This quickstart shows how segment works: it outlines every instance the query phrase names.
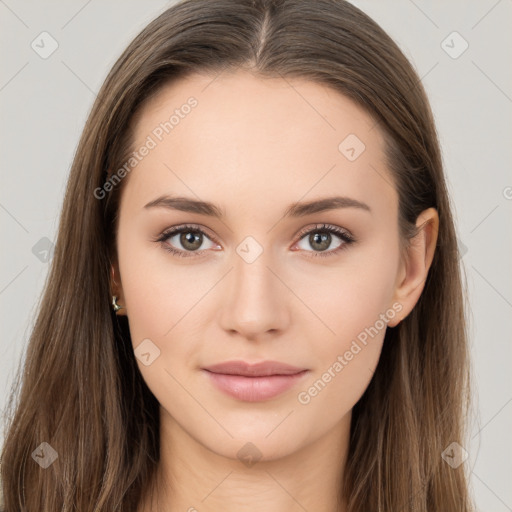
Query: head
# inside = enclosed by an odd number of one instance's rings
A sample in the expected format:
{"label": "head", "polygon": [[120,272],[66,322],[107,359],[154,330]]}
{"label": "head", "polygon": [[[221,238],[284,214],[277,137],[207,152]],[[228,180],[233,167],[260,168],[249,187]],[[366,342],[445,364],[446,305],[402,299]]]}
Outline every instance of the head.
{"label": "head", "polygon": [[[345,1],[263,1],[186,1],[168,9],[135,38],[108,74],[85,127],[71,171],[49,281],[28,350],[20,402],[4,449],[3,466],[9,468],[6,497],[12,501],[22,473],[48,505],[77,504],[80,510],[133,506],[143,493],[158,465],[160,420],[163,413],[212,452],[235,459],[246,442],[254,443],[264,460],[274,460],[302,450],[342,422],[350,423],[350,442],[341,484],[351,512],[374,509],[467,510],[464,470],[447,467],[439,454],[454,440],[462,440],[467,374],[465,320],[455,232],[432,113],[418,76],[394,42],[365,14]],[[236,401],[210,386],[203,368],[236,358],[248,361],[278,360],[308,371],[299,384],[290,391],[260,402]],[[60,456],[44,474],[32,468],[17,471],[20,456],[32,451],[26,440],[46,439]],[[222,429],[192,397],[199,397],[214,408]],[[268,432],[293,408],[295,414],[268,437]],[[124,308],[116,315],[109,306],[112,294]],[[150,353],[150,361],[135,356],[140,346]]]}

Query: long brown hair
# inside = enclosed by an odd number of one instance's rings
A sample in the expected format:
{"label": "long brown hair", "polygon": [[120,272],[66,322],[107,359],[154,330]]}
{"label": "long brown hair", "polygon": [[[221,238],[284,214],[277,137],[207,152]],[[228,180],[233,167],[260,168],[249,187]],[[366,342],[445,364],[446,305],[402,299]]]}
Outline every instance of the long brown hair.
{"label": "long brown hair", "polygon": [[[54,256],[22,369],[11,393],[2,458],[2,481],[6,511],[135,511],[159,461],[159,404],[143,380],[135,361],[126,317],[117,317],[110,308],[110,267],[115,248],[117,210],[123,181],[102,199],[96,193],[124,162],[132,147],[133,117],[147,98],[168,82],[195,72],[217,74],[226,70],[245,69],[264,77],[304,78],[328,86],[356,102],[372,117],[385,138],[387,163],[399,195],[399,225],[405,246],[416,232],[415,223],[420,212],[434,206],[441,220],[436,251],[421,297],[409,316],[397,328],[387,330],[379,364],[365,393],[353,409],[348,460],[341,485],[348,501],[348,512],[450,511],[465,512],[472,510],[464,464],[453,469],[440,455],[453,441],[464,445],[469,383],[465,295],[454,226],[433,116],[419,77],[393,40],[368,16],[345,0],[186,0],[167,9],[135,38],[111,69],[97,97],[81,137],[72,166],[63,205]],[[59,457],[46,469],[35,463],[31,454],[46,441]]]}

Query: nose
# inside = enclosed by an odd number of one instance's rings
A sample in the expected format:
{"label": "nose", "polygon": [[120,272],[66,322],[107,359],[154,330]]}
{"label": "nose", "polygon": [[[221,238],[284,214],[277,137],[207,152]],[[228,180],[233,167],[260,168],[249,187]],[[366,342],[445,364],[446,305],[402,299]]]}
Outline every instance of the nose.
{"label": "nose", "polygon": [[265,338],[271,333],[275,335],[286,330],[290,320],[291,293],[287,288],[275,267],[264,251],[255,261],[248,262],[236,254],[234,256],[233,268],[227,277],[227,281],[223,288],[222,304],[220,316],[221,327],[232,335],[237,333],[240,337],[254,341]]}

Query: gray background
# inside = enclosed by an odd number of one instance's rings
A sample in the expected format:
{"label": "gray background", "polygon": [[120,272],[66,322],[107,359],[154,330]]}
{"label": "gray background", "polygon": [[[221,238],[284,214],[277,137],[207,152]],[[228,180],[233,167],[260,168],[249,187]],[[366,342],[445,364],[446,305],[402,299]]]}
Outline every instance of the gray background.
{"label": "gray background", "polygon": [[[354,1],[356,5],[373,17],[398,43],[418,71],[429,96],[434,112],[441,141],[449,189],[453,199],[457,229],[469,286],[472,320],[470,328],[474,376],[475,410],[470,438],[465,445],[475,498],[480,510],[499,512],[512,511],[512,407],[511,364],[512,294],[511,277],[512,229],[511,117],[512,107],[512,0],[430,2],[418,0]],[[0,237],[2,245],[0,279],[1,342],[0,347],[0,405],[4,408],[8,390],[19,360],[23,354],[47,272],[66,181],[78,139],[95,96],[110,67],[130,40],[152,19],[172,3],[111,0],[24,2],[20,0],[0,0],[0,46],[2,50],[2,73],[0,77],[1,139]],[[46,30],[59,45],[55,52],[44,60],[30,45],[41,44],[39,35]],[[74,299],[79,315],[81,294],[78,289]],[[45,50],[51,47],[48,35],[45,40]]]}

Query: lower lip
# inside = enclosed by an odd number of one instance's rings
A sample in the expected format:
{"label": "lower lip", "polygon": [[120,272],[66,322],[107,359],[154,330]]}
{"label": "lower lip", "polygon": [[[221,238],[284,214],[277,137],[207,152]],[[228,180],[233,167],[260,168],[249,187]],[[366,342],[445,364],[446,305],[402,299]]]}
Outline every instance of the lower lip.
{"label": "lower lip", "polygon": [[251,402],[262,401],[272,398],[290,389],[308,373],[308,369],[294,375],[276,375],[260,377],[249,377],[216,373],[205,370],[212,382],[218,389],[231,396],[240,400]]}

